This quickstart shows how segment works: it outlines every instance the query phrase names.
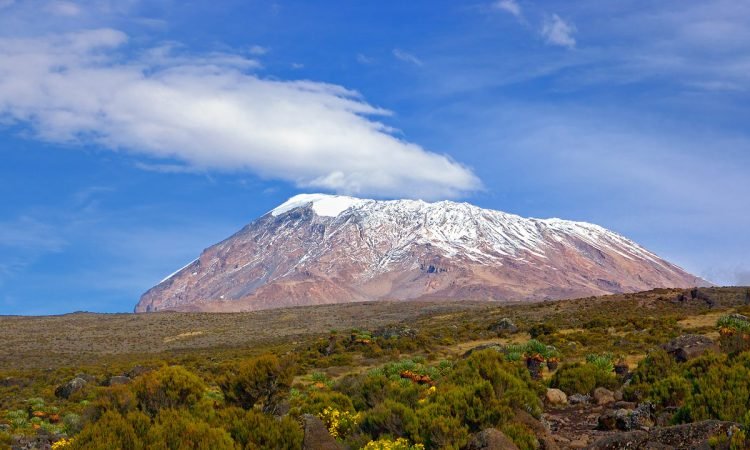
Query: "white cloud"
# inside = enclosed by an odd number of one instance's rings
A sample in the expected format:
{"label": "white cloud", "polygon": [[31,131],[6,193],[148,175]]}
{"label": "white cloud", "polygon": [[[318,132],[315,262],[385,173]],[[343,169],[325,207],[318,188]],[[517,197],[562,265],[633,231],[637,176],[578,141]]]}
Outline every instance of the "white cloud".
{"label": "white cloud", "polygon": [[257,56],[261,56],[267,54],[269,51],[269,49],[265,47],[258,45],[254,45],[250,47],[249,52],[252,55]]}
{"label": "white cloud", "polygon": [[231,55],[216,54],[198,58],[174,55],[173,47],[155,49],[136,60],[121,63],[115,56],[128,39],[124,33],[109,28],[32,38],[0,38],[0,120],[29,124],[39,138],[55,142],[97,144],[115,150],[123,150],[143,154],[170,164],[176,160],[199,170],[251,171],[263,177],[286,180],[300,187],[366,195],[436,198],[460,196],[481,186],[473,172],[446,156],[432,153],[393,134],[393,130],[374,117],[390,115],[388,111],[367,104],[357,93],[340,86],[310,81],[283,81],[264,79],[246,71],[256,66],[256,62]]}
{"label": "white cloud", "polygon": [[497,2],[493,3],[493,7],[507,12],[518,18],[520,18],[522,14],[521,7],[516,0],[498,0]]}
{"label": "white cloud", "polygon": [[554,14],[544,22],[541,33],[548,44],[570,48],[574,48],[576,44],[576,41],[573,35],[576,31],[575,26],[566,22],[556,14]]}
{"label": "white cloud", "polygon": [[393,50],[393,55],[398,59],[405,62],[419,66],[423,66],[423,62],[418,58],[414,55],[397,48]]}

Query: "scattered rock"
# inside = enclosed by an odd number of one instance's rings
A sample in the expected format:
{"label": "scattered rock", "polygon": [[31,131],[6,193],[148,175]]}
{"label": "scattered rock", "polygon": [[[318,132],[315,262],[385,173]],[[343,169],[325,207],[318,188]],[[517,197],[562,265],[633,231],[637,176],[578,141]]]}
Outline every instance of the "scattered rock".
{"label": "scattered rock", "polygon": [[715,352],[719,350],[717,344],[709,338],[701,335],[689,334],[679,337],[661,346],[665,351],[675,358],[676,361],[683,362],[696,358],[710,351]]}
{"label": "scattered rock", "polygon": [[593,397],[597,405],[604,405],[615,402],[614,393],[608,389],[601,387],[597,387],[593,393]]}
{"label": "scattered rock", "polygon": [[592,399],[590,395],[586,394],[587,395],[579,394],[575,394],[568,397],[568,402],[573,405],[580,404],[586,404],[590,403]]}
{"label": "scattered rock", "polygon": [[344,450],[344,447],[332,437],[323,423],[318,417],[306,413],[302,418],[304,429],[303,450]]}
{"label": "scattered rock", "polygon": [[511,319],[507,318],[502,318],[500,321],[489,326],[488,330],[498,333],[503,333],[512,334],[518,332],[518,328]]}
{"label": "scattered rock", "polygon": [[468,450],[518,450],[518,447],[513,442],[513,441],[500,431],[496,429],[485,429],[475,435],[466,448]]}
{"label": "scattered rock", "polygon": [[588,448],[592,450],[669,449],[687,450],[701,448],[710,448],[707,442],[710,437],[717,436],[726,436],[739,425],[731,422],[724,422],[713,420],[662,428],[654,428],[648,431],[639,430],[627,432],[612,434],[597,441]]}
{"label": "scattered rock", "polygon": [[417,331],[404,325],[391,325],[376,329],[372,334],[373,337],[386,339],[403,337],[414,338],[417,336]]}
{"label": "scattered rock", "polygon": [[77,377],[56,388],[55,392],[55,396],[61,398],[68,399],[72,394],[81,390],[88,383],[83,378]]}
{"label": "scattered rock", "polygon": [[109,379],[108,385],[111,386],[128,384],[133,380],[129,377],[125,376],[114,376]]}
{"label": "scattered rock", "polygon": [[554,405],[563,405],[568,403],[567,397],[565,393],[559,389],[547,389],[545,396],[547,402]]}

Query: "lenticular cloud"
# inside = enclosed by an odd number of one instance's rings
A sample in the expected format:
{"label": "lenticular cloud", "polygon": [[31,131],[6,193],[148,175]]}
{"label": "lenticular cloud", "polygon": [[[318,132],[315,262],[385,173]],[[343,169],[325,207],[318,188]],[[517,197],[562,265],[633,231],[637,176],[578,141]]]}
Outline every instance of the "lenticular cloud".
{"label": "lenticular cloud", "polygon": [[389,112],[369,105],[355,92],[336,85],[307,81],[280,81],[264,79],[251,72],[259,62],[232,54],[211,54],[203,56],[175,56],[169,48],[154,48],[129,58],[123,57],[128,36],[116,30],[103,29],[33,38],[0,38],[0,121],[29,124],[37,137],[53,142],[92,143],[116,150],[125,150],[157,158],[180,161],[187,167],[211,170],[249,171],[264,177],[287,180],[301,186],[350,193],[434,198],[459,196],[478,188],[481,183],[471,171],[444,155],[435,154],[395,136],[377,117]]}

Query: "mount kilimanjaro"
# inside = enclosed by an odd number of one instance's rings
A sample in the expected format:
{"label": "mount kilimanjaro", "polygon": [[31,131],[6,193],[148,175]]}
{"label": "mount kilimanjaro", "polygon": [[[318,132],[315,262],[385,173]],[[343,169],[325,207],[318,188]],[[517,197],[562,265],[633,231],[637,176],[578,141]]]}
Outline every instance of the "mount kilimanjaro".
{"label": "mount kilimanjaro", "polygon": [[415,200],[371,200],[321,194],[303,194],[294,197],[248,225],[229,238],[203,251],[200,257],[164,280],[144,294],[135,308],[136,312],[172,310],[187,311],[244,311],[294,306],[381,300],[445,299],[466,300],[542,300],[639,291],[660,287],[691,287],[707,283],[666,261],[627,238],[594,224],[556,219],[534,219],[449,201],[431,203]]}

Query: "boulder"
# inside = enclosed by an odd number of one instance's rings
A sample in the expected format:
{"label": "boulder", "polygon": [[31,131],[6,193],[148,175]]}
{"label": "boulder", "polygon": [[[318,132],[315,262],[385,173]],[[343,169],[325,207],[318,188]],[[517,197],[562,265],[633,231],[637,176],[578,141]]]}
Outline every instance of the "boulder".
{"label": "boulder", "polygon": [[74,393],[79,391],[84,388],[87,383],[83,378],[77,377],[67,382],[62,385],[57,387],[55,391],[55,396],[62,398],[67,399]]}
{"label": "boulder", "polygon": [[559,389],[550,388],[552,389],[547,389],[545,396],[546,401],[550,404],[555,405],[563,405],[568,403],[567,397],[565,393]]}
{"label": "boulder", "polygon": [[510,438],[500,431],[493,428],[489,428],[477,433],[472,439],[466,448],[466,450],[518,450],[518,448]]}
{"label": "boulder", "polygon": [[344,450],[343,446],[331,436],[323,422],[318,417],[308,414],[302,415],[303,428],[304,426],[303,450]]}
{"label": "boulder", "polygon": [[593,398],[598,406],[604,405],[615,402],[614,393],[608,389],[601,387],[597,387],[593,392]]}
{"label": "boulder", "polygon": [[121,385],[128,384],[132,381],[130,377],[124,376],[114,376],[110,378],[108,382],[109,386]]}
{"label": "boulder", "polygon": [[716,352],[720,349],[715,342],[709,338],[701,335],[689,334],[680,337],[660,346],[678,362],[684,362],[698,357],[708,352]]}
{"label": "boulder", "polygon": [[597,424],[597,429],[607,431],[619,429],[623,429],[621,424],[627,423],[630,411],[626,409],[618,409],[616,410],[610,410],[606,411],[598,417]]}
{"label": "boulder", "polygon": [[83,379],[86,383],[92,383],[96,384],[98,380],[95,376],[89,374],[83,373],[77,373],[74,378],[79,378]]}
{"label": "boulder", "polygon": [[503,333],[512,334],[518,332],[518,328],[511,319],[507,318],[503,318],[499,321],[489,326],[488,330],[498,333]]}
{"label": "boulder", "polygon": [[639,430],[612,434],[596,441],[588,448],[592,450],[669,449],[685,450],[709,448],[708,439],[717,436],[728,436],[735,430],[740,428],[736,423],[711,420],[699,422],[662,428],[654,428],[648,431]]}
{"label": "boulder", "polygon": [[655,409],[653,405],[649,403],[642,403],[633,409],[621,408],[610,410],[605,412],[599,416],[597,428],[601,430],[614,430],[629,431],[643,429],[649,429],[655,425]]}

